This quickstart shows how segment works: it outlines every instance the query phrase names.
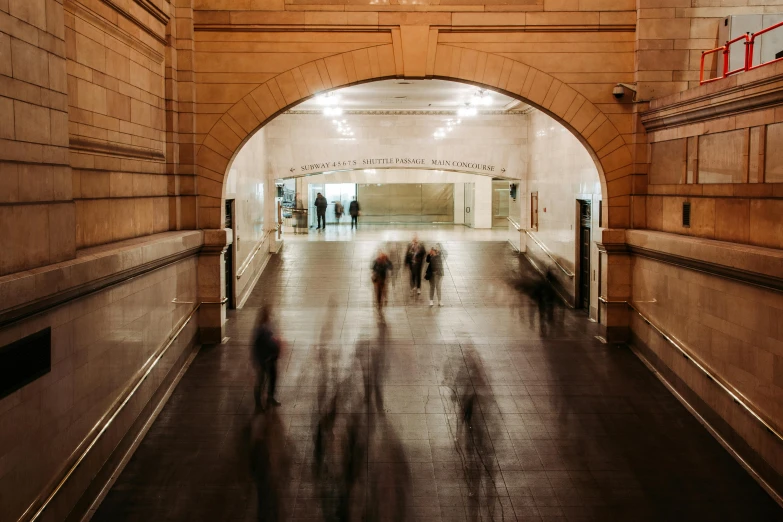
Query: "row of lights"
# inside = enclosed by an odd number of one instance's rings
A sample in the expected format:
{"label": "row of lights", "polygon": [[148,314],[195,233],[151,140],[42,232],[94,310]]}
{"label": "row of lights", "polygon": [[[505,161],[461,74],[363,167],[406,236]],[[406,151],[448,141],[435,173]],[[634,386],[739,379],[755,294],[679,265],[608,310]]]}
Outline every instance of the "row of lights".
{"label": "row of lights", "polygon": [[444,128],[442,127],[437,129],[434,134],[435,139],[441,139],[445,137],[448,133],[452,132],[455,127],[461,123],[461,119],[453,120],[449,118],[446,122],[446,127]]}
{"label": "row of lights", "polygon": [[337,116],[341,116],[343,113],[343,109],[337,105],[342,97],[334,92],[329,92],[327,93],[316,96],[316,102],[323,107],[323,114],[330,117]]}

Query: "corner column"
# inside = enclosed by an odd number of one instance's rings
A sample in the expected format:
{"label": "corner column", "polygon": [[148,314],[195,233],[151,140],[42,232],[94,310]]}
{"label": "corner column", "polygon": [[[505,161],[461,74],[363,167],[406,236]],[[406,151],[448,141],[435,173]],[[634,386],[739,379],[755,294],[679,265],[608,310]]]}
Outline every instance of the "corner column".
{"label": "corner column", "polygon": [[200,342],[206,344],[213,344],[220,343],[224,336],[227,306],[227,298],[225,294],[225,259],[224,254],[233,240],[232,232],[229,228],[218,230],[204,230],[204,244],[198,258],[198,285],[200,306],[198,315],[199,323]]}
{"label": "corner column", "polygon": [[631,257],[625,245],[625,229],[604,229],[602,233],[601,243],[597,243],[599,254],[600,279],[599,284],[599,321],[602,327],[604,338],[610,343],[623,343],[629,341],[630,327],[630,311],[627,303],[631,298],[632,279],[631,262]]}

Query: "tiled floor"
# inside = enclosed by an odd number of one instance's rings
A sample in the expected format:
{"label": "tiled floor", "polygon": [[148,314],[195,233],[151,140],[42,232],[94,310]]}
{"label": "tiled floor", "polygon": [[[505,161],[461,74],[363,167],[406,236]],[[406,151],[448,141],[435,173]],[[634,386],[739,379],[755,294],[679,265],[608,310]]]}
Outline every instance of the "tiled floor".
{"label": "tiled floor", "polygon": [[[288,242],[268,266],[244,309],[229,316],[227,345],[204,347],[93,519],[97,522],[137,521],[364,520],[662,520],[782,520],[780,509],[627,349],[603,345],[594,338],[598,328],[579,312],[563,310],[543,330],[529,300],[516,296],[505,283],[513,271],[534,278],[534,272],[504,243],[444,243],[449,253],[443,307],[430,308],[424,298],[410,298],[405,273],[397,272],[383,322],[371,307],[368,266],[377,244],[370,242]],[[283,407],[255,415],[248,353],[255,313],[262,304],[274,305],[287,347],[280,361],[279,397]],[[401,244],[389,244],[393,259],[399,260]]]}
{"label": "tiled floor", "polygon": [[416,233],[422,241],[435,242],[458,241],[507,241],[511,233],[508,227],[503,227],[487,229],[476,229],[461,225],[439,224],[362,224],[356,229],[352,230],[349,223],[343,220],[343,224],[337,225],[329,224],[322,232],[312,227],[305,233],[296,234],[294,228],[284,227],[283,232],[285,240],[297,242],[304,241],[409,241],[412,234]]}

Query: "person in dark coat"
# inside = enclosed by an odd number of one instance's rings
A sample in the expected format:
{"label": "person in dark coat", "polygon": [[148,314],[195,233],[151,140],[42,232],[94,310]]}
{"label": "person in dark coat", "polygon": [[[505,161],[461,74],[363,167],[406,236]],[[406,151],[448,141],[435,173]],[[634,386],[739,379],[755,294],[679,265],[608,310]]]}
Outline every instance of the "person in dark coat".
{"label": "person in dark coat", "polygon": [[412,242],[408,245],[406,253],[405,262],[410,271],[411,278],[410,282],[411,288],[411,295],[414,295],[414,293],[421,294],[421,282],[422,270],[426,254],[426,250],[423,244],[419,242],[417,236],[414,236]]}
{"label": "person in dark coat", "polygon": [[319,192],[315,200],[315,204],[317,217],[317,229],[325,229],[326,221],[326,211],[328,203],[325,197]]}
{"label": "person in dark coat", "polygon": [[436,291],[438,298],[438,305],[442,306],[442,300],[441,283],[444,273],[443,264],[444,254],[441,249],[440,245],[435,245],[429,252],[426,257],[426,261],[428,264],[425,277],[429,282],[430,286],[430,306],[434,306],[434,299]]}
{"label": "person in dark coat", "polygon": [[265,409],[262,403],[263,387],[266,381],[267,387],[267,405],[281,406],[281,404],[275,397],[275,393],[277,377],[277,361],[280,355],[281,347],[280,341],[274,334],[272,330],[271,313],[269,307],[263,307],[259,313],[253,348],[253,360],[257,375],[256,384],[254,388],[254,394],[256,409],[261,411]]}
{"label": "person in dark coat", "polygon": [[392,263],[388,256],[383,250],[379,250],[377,255],[373,262],[371,269],[372,274],[371,276],[375,291],[376,302],[379,312],[382,312],[382,310],[385,298],[386,284],[386,280],[393,268]]}
{"label": "person in dark coat", "polygon": [[351,216],[351,228],[352,230],[355,226],[358,230],[358,217],[360,214],[360,206],[355,196],[354,196],[349,206],[349,213]]}

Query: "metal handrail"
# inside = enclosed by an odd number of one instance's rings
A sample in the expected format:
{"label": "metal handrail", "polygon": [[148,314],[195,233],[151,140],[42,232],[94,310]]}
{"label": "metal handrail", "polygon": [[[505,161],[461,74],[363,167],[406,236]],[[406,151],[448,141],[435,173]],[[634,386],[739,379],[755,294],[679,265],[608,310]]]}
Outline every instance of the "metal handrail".
{"label": "metal handrail", "polygon": [[535,236],[533,236],[530,230],[525,230],[525,232],[544,252],[564,274],[569,278],[573,278],[575,274],[562,266],[548,249],[545,245],[538,240]]}
{"label": "metal handrail", "polygon": [[[739,36],[727,42],[722,46],[706,51],[702,52],[700,68],[700,85],[702,85],[719,80],[740,72],[746,72],[764,66],[778,62],[783,61],[783,57],[755,65],[753,65],[755,40],[759,37],[773,30],[783,27],[783,21],[772,25],[757,32],[752,34],[748,33]],[[723,74],[710,79],[704,79],[704,69],[705,57],[709,55],[723,50],[723,59],[724,61]],[[743,66],[730,71],[728,70],[729,64],[730,46],[734,43],[745,40],[745,57]]]}
{"label": "metal handrail", "polygon": [[[749,60],[748,53],[750,37],[746,33],[728,41],[722,46],[708,51],[702,52],[700,67],[700,85],[716,81],[737,73],[747,71],[749,67]],[[705,57],[710,54],[723,51],[723,74],[714,78],[705,80],[704,77],[704,67]],[[729,71],[730,46],[735,43],[744,40],[745,44],[744,50],[745,54],[742,67]]]}
{"label": "metal handrail", "polygon": [[268,230],[257,243],[252,252],[250,256],[243,262],[241,266],[237,271],[236,278],[240,279],[248,268],[257,254],[265,243],[268,237],[272,234],[278,231],[278,227]]}
{"label": "metal handrail", "polygon": [[520,224],[511,218],[512,217],[507,216],[507,220],[512,224],[517,231],[522,231],[522,228]]}
{"label": "metal handrail", "polygon": [[756,65],[753,65],[753,52],[756,38],[766,33],[778,28],[783,27],[783,20],[781,22],[774,24],[751,35],[747,44],[747,70],[752,70],[767,65],[781,61],[783,61],[783,57]]}
{"label": "metal handrail", "polygon": [[133,397],[137,391],[146,380],[155,367],[198,311],[198,303],[185,318],[160,349],[149,357],[137,375],[136,380],[131,382],[120,395],[115,403],[96,423],[77,448],[88,444],[80,453],[74,455],[75,459],[67,468],[61,478],[57,481],[56,485],[45,498],[37,497],[17,521],[19,522],[27,521],[32,522],[38,520],[41,515],[88,455],[97,442],[110,427],[115,419]]}
{"label": "metal handrail", "polygon": [[668,342],[685,358],[691,362],[709,379],[714,382],[748,413],[754,418],[781,443],[783,443],[783,434],[768,422],[757,412],[758,408],[743,394],[732,385],[721,378],[703,362],[680,343],[676,339],[665,332],[646,316],[630,301],[609,301],[602,296],[599,296],[599,300],[604,303],[617,304],[624,303]]}

